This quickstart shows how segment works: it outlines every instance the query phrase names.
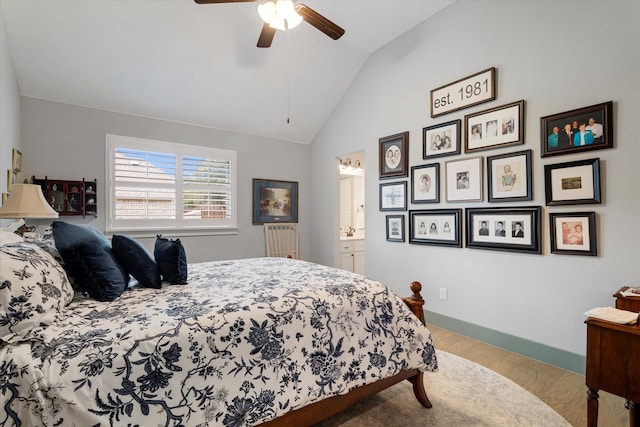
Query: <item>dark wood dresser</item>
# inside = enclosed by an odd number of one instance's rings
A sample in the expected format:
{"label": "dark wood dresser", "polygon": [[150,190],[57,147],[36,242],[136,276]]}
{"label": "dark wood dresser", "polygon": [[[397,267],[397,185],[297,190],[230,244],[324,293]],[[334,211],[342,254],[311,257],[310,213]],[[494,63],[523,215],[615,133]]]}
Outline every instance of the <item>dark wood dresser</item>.
{"label": "dark wood dresser", "polygon": [[[589,318],[585,321],[587,328],[586,383],[588,389],[588,427],[596,427],[598,420],[598,391],[602,390],[626,398],[629,411],[630,427],[640,427],[640,325],[623,325],[593,318]],[[640,312],[640,297],[624,297],[619,293],[627,288],[623,288],[614,295],[616,299],[616,308],[636,312]]]}

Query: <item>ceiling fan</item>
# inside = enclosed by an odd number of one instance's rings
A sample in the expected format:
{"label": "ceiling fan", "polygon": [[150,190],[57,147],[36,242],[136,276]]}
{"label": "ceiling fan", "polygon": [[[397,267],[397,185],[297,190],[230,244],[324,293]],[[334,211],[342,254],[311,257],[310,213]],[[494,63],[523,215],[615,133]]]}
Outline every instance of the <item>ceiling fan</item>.
{"label": "ceiling fan", "polygon": [[[281,30],[290,29],[296,26],[303,20],[314,26],[319,30],[335,40],[339,39],[345,32],[345,30],[331,21],[307,6],[303,4],[296,4],[294,0],[262,0],[258,8],[259,13],[265,24],[264,24],[257,43],[257,47],[262,48],[266,48],[270,47],[275,34],[276,30]],[[249,2],[253,2],[258,0],[193,0],[199,4],[224,3]]]}

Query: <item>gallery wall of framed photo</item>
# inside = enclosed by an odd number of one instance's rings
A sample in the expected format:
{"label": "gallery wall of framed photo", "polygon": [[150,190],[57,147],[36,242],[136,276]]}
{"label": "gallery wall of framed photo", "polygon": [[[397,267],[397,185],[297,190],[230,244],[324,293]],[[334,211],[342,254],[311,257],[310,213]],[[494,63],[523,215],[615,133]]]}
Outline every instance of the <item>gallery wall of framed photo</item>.
{"label": "gallery wall of framed photo", "polygon": [[[492,67],[431,90],[430,97],[431,121],[423,126],[420,144],[410,140],[409,131],[404,130],[379,138],[379,211],[393,211],[386,217],[386,240],[390,242],[514,252],[542,255],[547,254],[597,256],[597,212],[589,210],[566,211],[567,206],[601,204],[604,189],[600,176],[600,159],[592,155],[591,151],[614,148],[613,100],[537,118],[526,117],[526,100],[522,99],[504,103],[496,97],[496,69]],[[563,162],[535,162],[536,150],[530,148],[538,142],[525,140],[526,127],[538,119],[540,127],[539,155],[541,159],[579,153],[581,158]],[[422,162],[409,163],[409,151],[420,147]],[[532,194],[536,180],[544,183],[544,196]],[[491,155],[484,155],[486,150],[507,149]],[[476,106],[495,101],[498,105],[485,108]],[[462,115],[461,111],[472,107],[481,109]],[[548,222],[548,239],[544,236],[545,218]],[[530,203],[536,200],[544,200],[545,206]],[[546,239],[549,243],[549,251],[542,246]]]}

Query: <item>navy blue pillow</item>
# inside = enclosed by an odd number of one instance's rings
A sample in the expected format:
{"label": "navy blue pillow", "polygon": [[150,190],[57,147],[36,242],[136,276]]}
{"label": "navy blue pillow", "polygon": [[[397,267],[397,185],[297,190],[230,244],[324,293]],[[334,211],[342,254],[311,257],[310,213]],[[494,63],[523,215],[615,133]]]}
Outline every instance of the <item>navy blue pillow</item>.
{"label": "navy blue pillow", "polygon": [[187,263],[185,250],[179,239],[172,240],[164,238],[158,234],[156,241],[154,251],[154,257],[162,275],[162,279],[172,284],[187,284]]}
{"label": "navy blue pillow", "polygon": [[113,254],[109,240],[98,230],[90,226],[79,226],[60,221],[55,221],[51,224],[55,244],[69,272],[73,277],[77,285],[90,296],[100,301],[112,301],[119,297],[127,287],[129,280],[129,276]]}
{"label": "navy blue pillow", "polygon": [[111,240],[112,250],[117,259],[127,272],[136,279],[141,286],[158,289],[161,288],[161,282],[160,271],[150,252],[141,244],[135,240],[127,236],[121,235],[113,235]]}

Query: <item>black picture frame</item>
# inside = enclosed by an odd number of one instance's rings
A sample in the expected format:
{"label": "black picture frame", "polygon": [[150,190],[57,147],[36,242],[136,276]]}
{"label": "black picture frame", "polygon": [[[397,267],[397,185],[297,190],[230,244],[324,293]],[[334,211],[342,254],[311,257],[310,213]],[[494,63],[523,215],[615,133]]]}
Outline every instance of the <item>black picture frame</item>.
{"label": "black picture frame", "polygon": [[[613,148],[614,144],[613,117],[613,101],[606,102],[551,115],[545,116],[540,118],[541,130],[541,157],[561,155],[603,149]],[[585,145],[576,145],[576,134],[584,122],[586,132],[584,138]],[[566,125],[571,125],[567,134]],[[592,118],[593,124],[589,123]]]}
{"label": "black picture frame", "polygon": [[429,210],[409,210],[409,244],[416,244],[456,247],[462,248],[462,209],[433,209]]}
{"label": "black picture frame", "polygon": [[396,134],[384,137],[379,139],[379,173],[380,179],[404,177],[408,177],[409,135],[409,131]]}
{"label": "black picture frame", "polygon": [[545,181],[545,193],[546,205],[550,206],[559,205],[594,204],[601,204],[600,165],[599,158],[588,159],[562,163],[544,165]]}
{"label": "black picture frame", "polygon": [[253,224],[256,225],[268,223],[285,222],[298,223],[298,182],[253,178]]}
{"label": "black picture frame", "polygon": [[517,145],[525,144],[524,134],[525,124],[525,100],[520,100],[515,102],[466,115],[464,118],[465,128],[465,153],[468,153]]}
{"label": "black picture frame", "polygon": [[415,204],[428,203],[439,203],[440,197],[440,163],[431,163],[433,164],[428,164],[411,167],[411,203]]}
{"label": "black picture frame", "polygon": [[405,242],[405,215],[386,215],[386,240],[390,242]]}
{"label": "black picture frame", "polygon": [[597,256],[596,225],[596,213],[592,211],[590,212],[565,212],[549,213],[550,235],[551,253],[568,255]]}
{"label": "black picture frame", "polygon": [[480,249],[538,254],[542,254],[541,242],[542,210],[541,206],[531,206],[527,207],[479,208],[466,208],[466,247]]}
{"label": "black picture frame", "polygon": [[501,154],[487,157],[487,189],[489,202],[503,202],[526,201],[532,200],[532,150],[523,150],[517,152]]}
{"label": "black picture frame", "polygon": [[461,152],[461,119],[451,121],[423,128],[423,159],[429,159],[460,154]]}
{"label": "black picture frame", "polygon": [[407,181],[397,181],[399,182],[379,183],[379,211],[407,211]]}

